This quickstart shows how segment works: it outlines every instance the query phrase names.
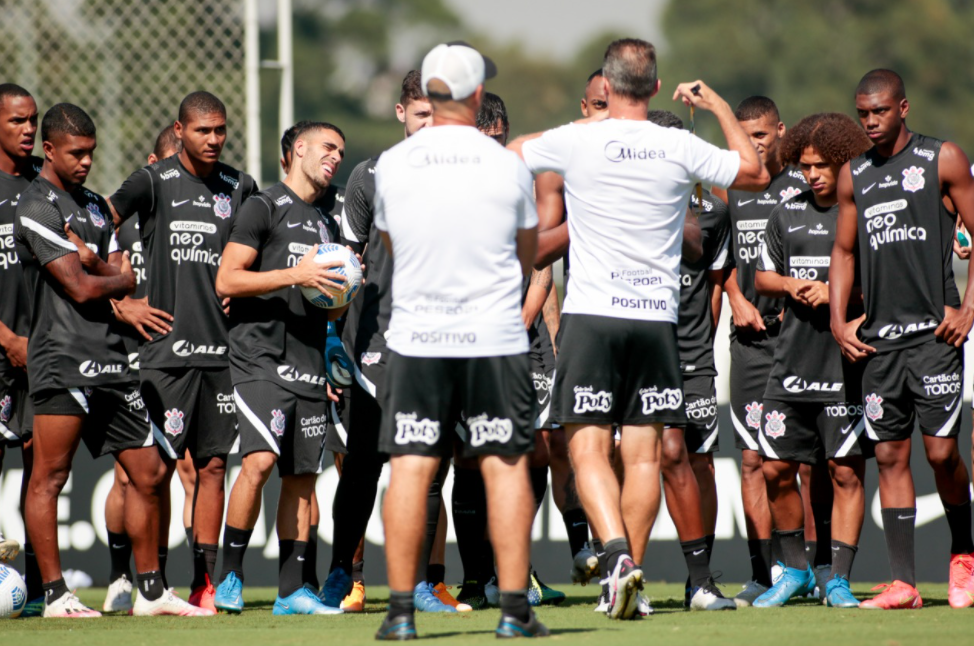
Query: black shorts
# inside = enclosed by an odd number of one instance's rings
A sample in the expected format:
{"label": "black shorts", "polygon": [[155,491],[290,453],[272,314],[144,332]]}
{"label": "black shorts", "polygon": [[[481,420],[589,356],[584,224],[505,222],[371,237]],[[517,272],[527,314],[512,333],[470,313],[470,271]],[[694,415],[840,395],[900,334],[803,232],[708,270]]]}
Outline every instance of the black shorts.
{"label": "black shorts", "polygon": [[761,456],[769,459],[799,462],[812,465],[823,463],[827,459],[838,459],[852,457],[873,457],[872,443],[865,437],[862,405],[856,402],[821,403],[817,402],[784,402],[766,398],[761,432],[759,438]]}
{"label": "black shorts", "polygon": [[322,472],[328,416],[328,403],[325,397],[311,398],[295,394],[271,382],[254,381],[240,384],[234,387],[234,399],[240,439],[240,451],[243,456],[257,451],[268,451],[276,454],[279,475],[284,476],[313,474]]}
{"label": "black shorts", "polygon": [[863,404],[867,437],[875,441],[894,441],[909,438],[912,434],[915,422],[919,422],[920,431],[925,435],[941,437],[956,437],[960,431],[963,382],[963,349],[953,347],[937,340],[932,340],[919,346],[871,356],[865,363],[862,381]]}
{"label": "black shorts", "polygon": [[336,454],[347,454],[347,438],[348,434],[351,390],[351,386],[343,388],[339,398],[339,402],[328,401],[329,422],[325,440],[325,449]]}
{"label": "black shorts", "polygon": [[764,407],[763,401],[773,363],[775,346],[777,341],[776,327],[774,333],[749,334],[737,333],[732,334],[730,344],[731,363],[730,370],[730,411],[735,434],[735,447],[741,450],[759,451],[758,435],[762,424]]}
{"label": "black shorts", "polygon": [[385,398],[380,448],[384,453],[449,457],[453,454],[458,419],[463,418],[467,431],[464,438],[463,456],[496,455],[524,455],[534,449],[534,424],[536,401],[530,378],[530,362],[527,354],[474,358],[431,358],[409,357],[392,352],[389,357],[388,374],[390,388]]}
{"label": "black shorts", "polygon": [[156,440],[171,459],[182,458],[187,450],[193,458],[200,459],[227,455],[235,450],[238,437],[232,384],[229,368],[198,368],[156,369],[142,368],[140,372],[142,393],[151,419]]}
{"label": "black shorts", "polygon": [[382,403],[385,398],[390,351],[384,349],[380,351],[362,353],[360,363],[356,363],[355,379],[350,389],[347,404],[346,423],[347,437],[346,442],[347,452],[384,461],[388,458],[380,449],[380,430],[382,426]]}
{"label": "black shorts", "polygon": [[565,314],[559,334],[561,351],[558,356],[553,396],[553,417],[559,424],[622,425],[642,425],[661,423],[671,426],[683,426],[686,422],[682,378],[677,344],[676,325],[670,323],[634,320],[590,315]]}
{"label": "black shorts", "polygon": [[137,382],[88,388],[76,388],[45,390],[32,395],[35,415],[83,416],[82,438],[91,455],[95,458],[129,449],[151,447],[154,443],[153,431]]}
{"label": "black shorts", "polygon": [[531,372],[537,403],[538,414],[535,420],[535,429],[550,429],[558,426],[551,417],[551,394],[553,386],[553,376],[555,368],[555,356],[552,342],[549,331],[540,314],[538,319],[529,331]]}
{"label": "black shorts", "polygon": [[688,376],[684,375],[684,399],[686,407],[687,420],[684,429],[684,437],[688,452],[701,454],[714,453],[719,450],[717,400],[714,376]]}
{"label": "black shorts", "polygon": [[25,372],[18,370],[0,376],[0,448],[19,446],[30,440],[33,427],[33,403],[29,394],[27,377]]}

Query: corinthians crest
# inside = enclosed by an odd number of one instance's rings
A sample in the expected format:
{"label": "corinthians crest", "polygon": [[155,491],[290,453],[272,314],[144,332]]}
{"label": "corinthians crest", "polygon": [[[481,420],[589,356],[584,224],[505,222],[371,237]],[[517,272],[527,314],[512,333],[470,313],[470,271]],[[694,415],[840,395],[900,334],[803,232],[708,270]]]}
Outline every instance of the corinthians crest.
{"label": "corinthians crest", "polygon": [[873,394],[867,395],[865,399],[866,404],[865,409],[865,413],[868,418],[873,421],[881,419],[884,413],[882,405],[883,399],[884,398],[874,393]]}
{"label": "corinthians crest", "polygon": [[765,434],[766,435],[771,438],[778,438],[784,435],[786,429],[785,424],[786,415],[777,411],[773,411],[766,415]]}
{"label": "corinthians crest", "polygon": [[924,173],[924,169],[912,165],[911,167],[902,171],[903,176],[902,185],[903,190],[910,192],[916,192],[924,188],[925,184]]}
{"label": "corinthians crest", "polygon": [[214,213],[222,219],[226,219],[230,217],[232,213],[231,204],[231,198],[225,194],[221,193],[214,196]]}
{"label": "corinthians crest", "polygon": [[100,210],[99,206],[93,202],[86,205],[92,223],[99,227],[104,227],[105,223],[105,219]]}
{"label": "corinthians crest", "polygon": [[5,424],[10,421],[12,410],[12,400],[9,394],[0,399],[0,422]]}
{"label": "corinthians crest", "polygon": [[273,434],[280,437],[285,433],[286,421],[284,413],[279,409],[272,410],[272,419],[270,423],[270,429]]}
{"label": "corinthians crest", "polygon": [[183,419],[184,413],[175,408],[164,412],[166,419],[164,426],[164,430],[171,435],[176,436],[182,433],[184,429]]}
{"label": "corinthians crest", "polygon": [[761,418],[763,410],[763,404],[756,402],[752,402],[751,404],[747,404],[745,408],[747,412],[746,418],[746,422],[749,427],[760,431],[761,423]]}

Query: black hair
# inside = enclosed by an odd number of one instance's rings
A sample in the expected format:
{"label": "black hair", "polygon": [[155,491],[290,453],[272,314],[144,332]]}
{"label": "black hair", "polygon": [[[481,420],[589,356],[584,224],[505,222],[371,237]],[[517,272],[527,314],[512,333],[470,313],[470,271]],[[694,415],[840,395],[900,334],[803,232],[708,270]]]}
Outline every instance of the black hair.
{"label": "black hair", "polygon": [[894,71],[887,69],[874,69],[863,76],[856,89],[856,95],[869,95],[884,92],[888,92],[894,99],[901,100],[906,98],[905,85],[901,76]]}
{"label": "black hair", "polygon": [[41,133],[42,141],[53,141],[57,136],[67,135],[83,137],[96,137],[96,126],[88,114],[78,106],[68,103],[60,103],[53,106],[45,113],[41,125]]}
{"label": "black hair", "polygon": [[509,128],[509,121],[506,107],[502,99],[498,95],[488,92],[484,92],[480,109],[476,118],[476,125],[479,130],[483,131],[494,127],[498,120],[501,121],[502,125],[505,130]]}
{"label": "black hair", "polygon": [[594,78],[603,78],[603,71],[601,67],[600,68],[591,73],[588,77],[586,81],[586,87]]}
{"label": "black hair", "polygon": [[221,100],[211,93],[206,91],[197,91],[191,93],[184,98],[180,104],[177,118],[181,123],[185,124],[192,115],[205,115],[217,113],[225,117],[227,113],[225,105]]}
{"label": "black hair", "polygon": [[404,78],[402,82],[399,103],[405,107],[411,102],[417,100],[427,100],[422,88],[422,76],[420,70],[411,70]]}
{"label": "black hair", "polygon": [[173,151],[178,154],[181,151],[182,145],[181,141],[176,137],[174,125],[170,124],[160,132],[156,139],[153,150],[153,154],[160,160],[164,158],[164,152]]}
{"label": "black hair", "polygon": [[672,112],[667,110],[654,110],[648,111],[648,120],[662,127],[671,128],[683,129],[684,125],[683,121],[679,116]]}
{"label": "black hair", "polygon": [[8,98],[20,98],[24,97],[28,98],[32,98],[32,95],[23,87],[13,83],[4,83],[0,85],[0,108],[2,108],[4,101]]}
{"label": "black hair", "polygon": [[603,74],[615,94],[635,100],[648,99],[656,88],[658,78],[656,54],[654,45],[639,39],[626,38],[614,41],[609,45],[605,53],[602,69]]}
{"label": "black hair", "polygon": [[773,100],[764,96],[756,95],[747,98],[740,102],[735,110],[734,114],[738,121],[749,121],[762,118],[770,115],[776,123],[780,122],[780,115],[777,106]]}
{"label": "black hair", "polygon": [[292,152],[294,143],[303,135],[309,132],[321,130],[330,130],[336,132],[345,142],[346,138],[341,129],[331,123],[320,121],[303,120],[298,122],[286,130],[282,136],[281,143],[282,157],[287,158],[288,154]]}

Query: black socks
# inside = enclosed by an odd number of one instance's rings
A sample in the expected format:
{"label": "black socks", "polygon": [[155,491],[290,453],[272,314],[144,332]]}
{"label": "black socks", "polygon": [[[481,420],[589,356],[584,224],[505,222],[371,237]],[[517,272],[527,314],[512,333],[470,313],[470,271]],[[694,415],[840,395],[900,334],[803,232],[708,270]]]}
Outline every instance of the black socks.
{"label": "black socks", "polygon": [[206,577],[207,575],[213,584],[218,547],[216,544],[209,544],[195,543],[193,550],[194,577],[191,588],[195,589],[206,584]]}
{"label": "black socks", "polygon": [[306,541],[286,540],[279,540],[279,597],[286,598],[304,586],[303,573],[303,560],[307,545]]}
{"label": "black socks", "polygon": [[390,590],[390,599],[388,613],[388,618],[391,619],[404,614],[414,615],[413,591],[401,592]]}
{"label": "black socks", "polygon": [[526,589],[511,591],[500,591],[500,605],[502,613],[513,617],[522,622],[527,623],[530,619],[531,612]]}
{"label": "black socks", "polygon": [[64,595],[70,593],[65,583],[63,577],[48,583],[43,583],[43,590],[46,604],[49,605],[59,599]]}
{"label": "black socks", "polygon": [[253,530],[241,529],[225,525],[224,533],[223,560],[221,576],[221,583],[231,571],[243,582],[244,578],[243,569],[243,559],[251,538]]}
{"label": "black socks", "polygon": [[317,571],[318,525],[310,525],[309,537],[305,551],[303,566],[303,582],[308,584],[316,589],[320,588]]}
{"label": "black socks", "polygon": [[770,572],[772,564],[772,539],[747,540],[752,570],[752,579],[758,583],[766,587],[771,587],[771,577]]}
{"label": "black socks", "polygon": [[159,599],[165,592],[165,586],[161,572],[157,570],[144,573],[139,573],[136,578],[139,594],[149,601],[153,601]]}
{"label": "black socks", "polygon": [[882,516],[889,560],[891,569],[892,579],[901,581],[915,587],[915,557],[914,536],[916,508],[882,508]]}
{"label": "black socks", "polygon": [[697,539],[680,543],[686,562],[689,574],[691,589],[704,585],[711,576],[709,565],[709,557],[706,537],[702,537]]}
{"label": "black socks", "polygon": [[579,508],[567,511],[563,515],[563,519],[568,537],[571,553],[573,556],[581,550],[584,544],[588,539],[588,532],[589,528],[584,510]]}
{"label": "black socks", "polygon": [[133,579],[130,564],[132,553],[132,544],[126,533],[116,533],[109,530],[107,533],[108,537],[109,551],[111,563],[110,578],[112,582],[116,581],[119,577],[124,576],[131,582]]}
{"label": "black socks", "polygon": [[613,539],[605,543],[606,569],[603,573],[603,578],[608,578],[614,570],[620,558],[624,555],[628,553],[629,549],[628,543],[625,538]]}
{"label": "black socks", "polygon": [[853,563],[858,547],[853,545],[849,545],[834,539],[831,540],[832,561],[831,576],[841,576],[849,581]]}
{"label": "black socks", "polygon": [[971,554],[974,550],[974,543],[971,532],[971,504],[967,503],[954,505],[943,504],[947,521],[951,532],[951,554]]}
{"label": "black socks", "polygon": [[786,567],[802,570],[806,569],[808,565],[805,552],[804,532],[804,528],[789,530],[775,530],[781,547],[782,561]]}

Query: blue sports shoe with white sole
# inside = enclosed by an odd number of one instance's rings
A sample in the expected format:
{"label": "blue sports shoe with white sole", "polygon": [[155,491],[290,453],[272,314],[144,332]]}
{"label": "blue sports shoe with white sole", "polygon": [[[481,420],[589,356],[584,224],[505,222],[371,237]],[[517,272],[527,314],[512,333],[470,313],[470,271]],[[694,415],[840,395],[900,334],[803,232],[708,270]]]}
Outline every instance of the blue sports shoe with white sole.
{"label": "blue sports shoe with white sole", "polygon": [[308,587],[301,587],[295,592],[285,598],[277,597],[273,607],[273,615],[330,615],[345,614],[339,607],[329,607],[323,604],[313,592]]}
{"label": "blue sports shoe with white sole", "polygon": [[429,583],[424,581],[417,584],[414,590],[413,596],[414,606],[417,611],[428,612],[456,613],[457,609],[442,602],[433,592],[433,586]]}
{"label": "blue sports shoe with white sole", "polygon": [[351,592],[353,585],[353,581],[351,575],[340,568],[335,568],[329,575],[317,596],[320,601],[326,606],[333,608],[340,608],[341,603],[347,595]]}
{"label": "blue sports shoe with white sole", "polygon": [[243,584],[234,572],[230,572],[217,588],[215,593],[214,604],[217,610],[235,614],[242,612],[244,605],[242,594]]}
{"label": "blue sports shoe with white sole", "polygon": [[758,608],[780,607],[793,597],[806,595],[809,590],[814,590],[815,582],[814,572],[807,565],[805,570],[801,570],[796,568],[784,567],[782,575],[776,583],[767,591],[754,600],[752,606]]}
{"label": "blue sports shoe with white sole", "polygon": [[825,595],[826,603],[829,607],[846,608],[858,608],[859,602],[852,594],[848,580],[842,576],[837,575],[826,582],[826,593]]}

